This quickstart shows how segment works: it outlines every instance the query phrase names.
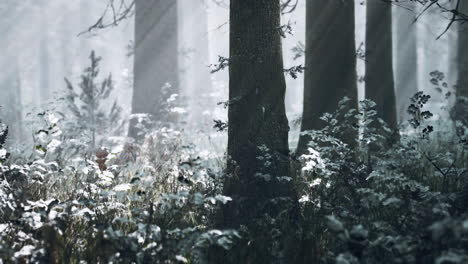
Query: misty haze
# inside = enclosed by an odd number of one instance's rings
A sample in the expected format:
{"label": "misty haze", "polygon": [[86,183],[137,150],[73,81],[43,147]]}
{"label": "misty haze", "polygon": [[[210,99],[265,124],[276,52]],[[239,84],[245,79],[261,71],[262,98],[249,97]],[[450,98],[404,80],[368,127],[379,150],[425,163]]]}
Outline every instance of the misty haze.
{"label": "misty haze", "polygon": [[0,225],[0,264],[21,263],[219,263],[226,264],[297,263],[376,264],[380,263],[455,264],[468,263],[468,50],[468,0],[0,0]]}

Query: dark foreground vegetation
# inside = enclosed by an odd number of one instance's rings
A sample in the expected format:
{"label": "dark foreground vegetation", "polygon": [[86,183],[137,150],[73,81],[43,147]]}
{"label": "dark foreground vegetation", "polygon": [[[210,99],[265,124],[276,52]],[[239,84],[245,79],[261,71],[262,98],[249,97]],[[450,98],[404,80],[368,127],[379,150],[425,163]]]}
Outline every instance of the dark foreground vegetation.
{"label": "dark foreground vegetation", "polygon": [[[44,128],[35,132],[35,154],[30,157],[11,155],[4,147],[0,148],[1,179],[0,254],[3,263],[206,263],[223,257],[224,261],[236,263],[236,259],[230,259],[230,251],[247,245],[256,239],[248,229],[218,229],[219,209],[233,200],[222,193],[225,176],[224,160],[199,157],[194,146],[185,145],[178,130],[164,129],[152,131],[142,147],[130,144],[118,146],[114,150],[78,151],[67,133],[61,133],[64,121],[47,112],[36,116],[44,121]],[[297,159],[292,159],[293,176],[282,180],[292,182],[299,195],[299,212],[296,225],[281,230],[276,228],[282,218],[272,219],[266,216],[248,220],[270,227],[271,237],[281,238],[284,232],[294,233],[298,240],[292,242],[296,250],[291,263],[466,263],[468,259],[468,222],[467,218],[468,188],[467,126],[465,122],[427,121],[431,114],[423,108],[430,98],[418,92],[408,110],[412,117],[407,128],[397,142],[389,142],[392,132],[383,122],[376,119],[375,104],[370,101],[363,101],[359,111],[347,107],[349,99],[343,99],[335,112],[323,116],[325,127],[321,130],[308,132],[311,139],[307,153]],[[352,148],[338,139],[345,134],[359,129],[363,132],[356,147]],[[271,254],[280,259],[283,252],[274,240],[265,242]],[[2,124],[0,146],[4,146],[8,133],[7,125]],[[267,175],[258,175],[266,182],[274,180]],[[360,127],[354,123],[355,117],[359,120]]]}

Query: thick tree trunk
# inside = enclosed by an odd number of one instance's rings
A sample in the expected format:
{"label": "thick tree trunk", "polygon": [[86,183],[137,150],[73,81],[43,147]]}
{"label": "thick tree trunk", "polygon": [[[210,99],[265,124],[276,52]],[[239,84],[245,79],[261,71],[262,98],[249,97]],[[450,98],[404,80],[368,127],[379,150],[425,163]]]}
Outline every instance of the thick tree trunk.
{"label": "thick tree trunk", "polygon": [[[301,131],[321,129],[324,124],[320,117],[325,113],[332,113],[337,109],[338,103],[345,96],[350,97],[352,107],[357,108],[356,58],[354,1],[326,0],[315,0],[306,2],[306,66],[304,80],[304,99]],[[306,151],[310,137],[301,135],[296,153],[303,155]],[[341,139],[354,146],[357,133]]]}
{"label": "thick tree trunk", "polygon": [[228,259],[236,263],[293,263],[293,255],[294,241],[298,212],[298,205],[292,182],[284,179],[289,176],[288,121],[285,112],[285,88],[280,31],[280,0],[257,0],[253,1],[230,0],[230,28],[229,105],[228,116],[229,120],[228,143],[228,177],[225,184],[225,193],[234,200],[224,208],[222,221],[225,227],[236,228],[247,226],[248,234],[233,252],[235,256]]}
{"label": "thick tree trunk", "polygon": [[392,58],[392,19],[391,4],[380,0],[367,0],[367,7],[366,38],[366,54],[365,94],[365,98],[374,101],[377,105],[377,111],[378,117],[382,118],[393,131],[397,131],[396,97],[395,99]]}
{"label": "thick tree trunk", "polygon": [[[178,67],[177,0],[135,0],[135,21],[134,90],[132,102],[132,114],[149,114],[154,122],[166,124],[170,121],[166,106],[167,100],[171,94],[178,93]],[[129,136],[136,138],[142,138],[139,134],[140,129],[136,126],[136,121],[134,118],[130,125],[129,132]]]}
{"label": "thick tree trunk", "polygon": [[417,63],[417,46],[416,42],[417,36],[415,18],[415,3],[408,3],[404,8],[398,6],[395,10],[395,24],[394,28],[396,32],[395,37],[395,87],[396,91],[398,108],[397,109],[399,122],[407,121],[410,117],[407,113],[407,108],[411,103],[410,99],[414,94],[418,92]]}

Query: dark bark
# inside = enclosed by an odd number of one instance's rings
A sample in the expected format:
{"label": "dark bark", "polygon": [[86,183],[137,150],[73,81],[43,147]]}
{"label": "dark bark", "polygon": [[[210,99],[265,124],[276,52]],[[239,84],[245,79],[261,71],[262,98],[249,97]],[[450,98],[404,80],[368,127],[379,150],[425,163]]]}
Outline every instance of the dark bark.
{"label": "dark bark", "polygon": [[[178,61],[177,0],[136,0],[135,7],[134,76],[134,89],[132,103],[132,113],[137,114],[141,113],[150,115],[153,120],[159,123],[168,123],[170,118],[165,105],[169,96],[174,93],[178,93]],[[135,125],[137,121],[133,119],[130,125],[129,136],[140,139],[139,130]],[[169,84],[170,88],[166,85]]]}
{"label": "dark bark", "polygon": [[288,121],[285,112],[285,88],[280,31],[280,2],[276,0],[257,0],[253,1],[230,0],[230,28],[229,105],[228,116],[229,120],[228,139],[228,173],[224,193],[234,199],[223,208],[222,225],[227,228],[247,227],[248,233],[242,233],[244,238],[225,259],[234,263],[294,263],[294,239],[297,231],[298,209],[297,198],[291,181],[281,180],[280,177],[289,176]]}
{"label": "dark bark", "polygon": [[376,108],[378,116],[386,122],[390,129],[397,132],[397,125],[396,102],[394,86],[392,58],[392,19],[391,4],[380,0],[367,0],[366,44],[366,51],[365,98],[373,101],[377,104]]}
{"label": "dark bark", "polygon": [[[319,118],[325,113],[332,113],[337,109],[338,103],[345,95],[351,99],[351,107],[357,108],[356,57],[354,1],[329,0],[306,1],[306,66],[304,80],[304,101],[301,131],[322,129],[324,122]],[[306,151],[310,137],[301,135],[296,153],[303,155]],[[352,133],[340,139],[353,146],[358,133]]]}
{"label": "dark bark", "polygon": [[395,55],[395,87],[397,98],[398,110],[397,108],[399,122],[407,121],[410,117],[407,113],[407,108],[411,103],[410,98],[418,91],[417,76],[418,67],[417,66],[417,48],[416,37],[417,39],[415,18],[416,14],[414,11],[415,7],[415,3],[408,3],[405,8],[397,7],[395,11],[396,14],[395,19],[396,40]]}

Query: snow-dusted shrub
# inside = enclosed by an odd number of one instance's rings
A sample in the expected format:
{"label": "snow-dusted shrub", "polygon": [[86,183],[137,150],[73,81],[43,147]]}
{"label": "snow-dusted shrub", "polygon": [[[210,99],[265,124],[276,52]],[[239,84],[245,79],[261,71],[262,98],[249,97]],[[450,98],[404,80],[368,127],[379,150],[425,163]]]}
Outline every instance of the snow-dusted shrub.
{"label": "snow-dusted shrub", "polygon": [[[205,166],[206,162],[202,157],[197,157],[191,148],[182,144],[176,131],[161,130],[154,133],[154,141],[149,140],[142,149],[135,150],[138,159],[123,159],[129,150],[124,146],[96,152],[95,156],[77,154],[74,159],[63,161],[60,156],[49,155],[50,138],[44,136],[39,147],[37,139],[35,149],[40,152],[21,164],[13,162],[0,142],[0,253],[1,263],[180,263],[205,263],[207,248],[216,245],[228,250],[238,237],[236,230],[216,230],[212,222],[215,209],[220,203],[228,203],[231,199],[220,194],[220,171]],[[160,151],[157,155],[152,152],[156,147]],[[166,141],[155,140],[162,136]],[[59,130],[59,124],[52,129]]]}
{"label": "snow-dusted shrub", "polygon": [[362,102],[359,112],[351,110],[347,116],[360,115],[360,128],[363,132],[359,138],[360,148],[354,149],[339,140],[339,132],[348,128],[349,124],[338,122],[336,117],[344,107],[339,107],[336,113],[324,115],[325,126],[322,130],[308,132],[313,139],[309,145],[309,153],[303,156],[303,195],[301,199],[304,214],[305,246],[309,251],[307,258],[314,263],[466,263],[468,259],[468,216],[467,212],[468,176],[468,159],[466,139],[461,138],[454,133],[441,132],[427,121],[432,115],[424,109],[429,97],[420,92],[413,97],[413,104],[407,109],[411,117],[411,133],[403,133],[398,142],[388,146],[387,140],[391,135],[382,120],[376,120],[372,102],[366,101]]}

